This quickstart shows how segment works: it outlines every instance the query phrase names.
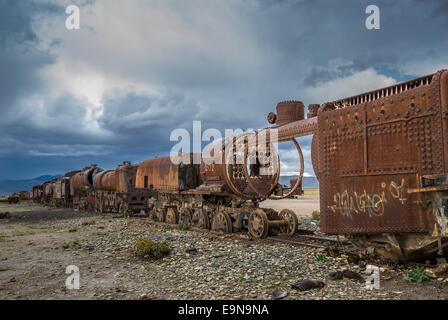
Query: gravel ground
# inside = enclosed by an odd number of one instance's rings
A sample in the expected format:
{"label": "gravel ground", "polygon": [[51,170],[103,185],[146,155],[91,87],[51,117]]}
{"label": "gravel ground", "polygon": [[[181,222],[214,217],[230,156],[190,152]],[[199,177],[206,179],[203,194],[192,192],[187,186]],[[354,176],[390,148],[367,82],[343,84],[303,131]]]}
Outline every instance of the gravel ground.
{"label": "gravel ground", "polygon": [[[54,212],[41,208],[34,211],[13,213],[16,217],[0,220],[0,299],[139,299],[142,294],[149,299],[272,299],[273,292],[277,290],[287,293],[287,299],[448,299],[447,275],[431,282],[414,284],[403,279],[412,266],[393,265],[381,260],[377,263],[381,271],[381,290],[365,290],[365,279],[355,280],[346,279],[333,281],[328,278],[329,272],[348,269],[364,276],[365,268],[363,262],[356,264],[348,262],[352,250],[333,257],[327,255],[322,250],[266,241],[252,241],[247,238],[193,231],[166,230],[163,226],[151,224],[144,218],[125,218],[112,215],[104,216],[83,216],[68,210]],[[132,252],[136,239],[144,235],[156,241],[166,241],[171,250],[169,255],[157,261],[138,259]],[[77,290],[67,290],[65,284],[66,275],[65,268],[69,265],[79,266],[81,288]],[[324,281],[325,285],[322,289],[314,289],[302,292],[291,287],[295,282],[305,279]],[[316,228],[310,219],[302,218],[301,221],[311,229]],[[327,263],[316,261],[317,254],[324,254],[328,259]],[[195,254],[187,253],[187,249],[198,249]],[[59,219],[53,220],[55,214]]]}

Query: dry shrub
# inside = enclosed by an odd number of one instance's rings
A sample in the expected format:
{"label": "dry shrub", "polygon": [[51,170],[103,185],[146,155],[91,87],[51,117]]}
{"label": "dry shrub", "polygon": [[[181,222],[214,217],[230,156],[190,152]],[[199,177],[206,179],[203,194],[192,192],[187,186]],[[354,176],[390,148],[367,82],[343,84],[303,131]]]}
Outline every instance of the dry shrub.
{"label": "dry shrub", "polygon": [[168,246],[165,241],[158,243],[148,238],[144,237],[141,237],[136,240],[134,248],[134,252],[137,257],[142,258],[156,260],[161,258],[166,255],[168,255],[170,250]]}

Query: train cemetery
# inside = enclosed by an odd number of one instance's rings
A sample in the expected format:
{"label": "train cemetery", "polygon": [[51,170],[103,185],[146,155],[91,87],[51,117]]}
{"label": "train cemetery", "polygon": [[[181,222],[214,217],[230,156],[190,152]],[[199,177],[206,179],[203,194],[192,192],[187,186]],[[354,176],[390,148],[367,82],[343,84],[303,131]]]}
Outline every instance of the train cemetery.
{"label": "train cemetery", "polygon": [[[149,221],[148,217],[130,217],[115,213],[108,214],[81,212],[70,209],[55,209],[25,201],[15,204],[0,203],[0,212],[7,213],[0,221],[0,299],[256,299],[448,299],[448,274],[442,262],[437,265],[411,263],[403,264],[355,250],[349,244],[330,240],[318,233],[318,220],[314,220],[310,214],[299,213],[298,234],[303,236],[297,241],[281,242],[271,238],[253,240],[248,233],[235,234],[198,230],[186,230],[182,225],[168,225]],[[367,265],[376,265],[380,273],[379,289],[366,289]],[[66,268],[70,265],[79,268],[80,289],[68,289]],[[280,200],[290,207],[299,206],[301,202],[313,200],[318,207],[317,196],[306,199]]]}

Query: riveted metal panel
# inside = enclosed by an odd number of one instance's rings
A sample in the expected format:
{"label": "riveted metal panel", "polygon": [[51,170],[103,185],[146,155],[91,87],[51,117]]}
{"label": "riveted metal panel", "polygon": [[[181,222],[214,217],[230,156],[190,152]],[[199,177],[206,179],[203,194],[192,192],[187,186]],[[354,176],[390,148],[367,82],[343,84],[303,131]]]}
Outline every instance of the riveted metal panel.
{"label": "riveted metal panel", "polygon": [[428,213],[417,205],[420,194],[407,194],[407,188],[418,188],[420,175],[444,172],[443,145],[440,80],[443,70],[438,73],[360,95],[325,104],[320,108],[318,117],[319,175],[321,190],[321,231],[329,233],[345,233],[349,234],[387,232],[428,232]]}

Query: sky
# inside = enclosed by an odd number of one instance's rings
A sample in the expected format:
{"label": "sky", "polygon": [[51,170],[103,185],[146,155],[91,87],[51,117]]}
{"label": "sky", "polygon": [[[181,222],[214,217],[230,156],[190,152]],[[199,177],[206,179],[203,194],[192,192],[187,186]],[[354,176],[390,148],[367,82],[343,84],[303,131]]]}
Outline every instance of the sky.
{"label": "sky", "polygon": [[[169,141],[173,129],[184,128],[191,132],[195,120],[201,121],[202,129],[215,128],[224,133],[224,129],[256,129],[268,126],[266,118],[280,100],[301,100],[304,104],[321,103],[386,86],[448,67],[448,0],[433,1],[403,0],[399,1],[239,0],[85,0],[81,1],[23,0],[0,0],[0,180],[33,178],[42,175],[61,174],[94,163],[105,169],[111,169],[123,161],[139,162],[155,156],[167,155],[177,142]],[[294,145],[280,144],[282,174],[296,173],[299,167]],[[376,4],[380,10],[380,30],[368,30],[365,26],[366,6]],[[80,30],[68,30],[65,25],[66,9],[70,4],[80,7]],[[310,158],[311,137],[299,138],[305,157],[305,175],[314,176]]]}

